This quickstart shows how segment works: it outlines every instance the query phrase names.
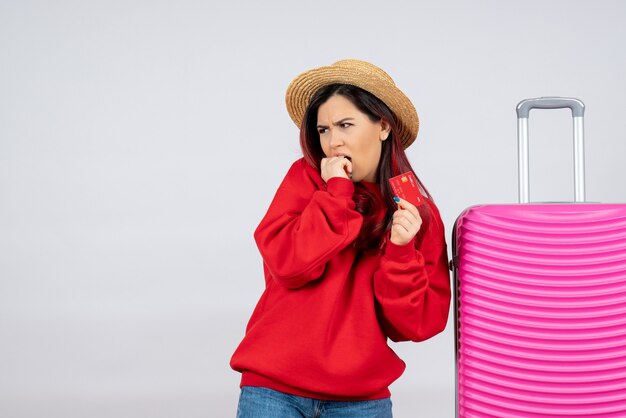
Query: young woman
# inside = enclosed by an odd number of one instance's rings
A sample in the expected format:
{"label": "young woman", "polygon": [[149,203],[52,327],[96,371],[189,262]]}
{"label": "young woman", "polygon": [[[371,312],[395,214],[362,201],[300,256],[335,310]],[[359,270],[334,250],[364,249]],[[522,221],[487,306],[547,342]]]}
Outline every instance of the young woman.
{"label": "young woman", "polygon": [[391,417],[390,384],[402,374],[405,364],[388,345],[386,341],[422,341],[442,331],[446,325],[450,301],[450,289],[447,254],[443,224],[435,204],[420,183],[426,203],[419,207],[393,196],[388,179],[412,169],[403,150],[416,139],[419,123],[414,106],[382,69],[363,61],[344,60],[330,66],[313,69],[298,76],[288,88],[286,97],[288,113],[300,128],[300,140],[303,156],[291,166],[254,235],[264,262],[265,289],[249,321],[244,338],[231,358],[231,366],[242,374],[238,417],[360,417]]}

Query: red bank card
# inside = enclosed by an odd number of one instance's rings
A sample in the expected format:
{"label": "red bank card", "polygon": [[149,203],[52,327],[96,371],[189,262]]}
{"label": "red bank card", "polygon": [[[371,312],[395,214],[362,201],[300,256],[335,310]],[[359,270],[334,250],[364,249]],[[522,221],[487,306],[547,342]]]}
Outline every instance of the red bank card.
{"label": "red bank card", "polygon": [[403,199],[411,203],[416,206],[420,206],[424,203],[424,199],[419,189],[416,177],[412,171],[410,171],[389,179],[390,184],[395,196]]}

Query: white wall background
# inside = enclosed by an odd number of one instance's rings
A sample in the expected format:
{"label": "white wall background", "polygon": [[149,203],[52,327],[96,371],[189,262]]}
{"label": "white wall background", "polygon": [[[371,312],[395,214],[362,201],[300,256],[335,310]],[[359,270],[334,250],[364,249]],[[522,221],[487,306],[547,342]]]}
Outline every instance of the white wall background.
{"label": "white wall background", "polygon": [[[366,59],[386,69],[415,104],[422,120],[418,142],[408,150],[409,157],[439,204],[449,235],[455,218],[467,205],[516,201],[516,105],[521,99],[545,95],[576,96],[587,104],[587,187],[589,201],[626,202],[626,103],[626,2],[569,0],[479,1],[320,0],[315,2],[277,1],[62,1],[0,0],[0,416],[10,418],[83,418],[235,417],[239,377],[227,364],[263,287],[262,270],[252,235],[290,163],[299,156],[297,132],[284,107],[284,92],[291,79],[304,70],[346,58]],[[454,412],[454,360],[452,323],[442,335],[422,344],[400,344],[393,346],[407,362],[408,370],[392,388],[396,417],[451,417]],[[566,110],[530,114],[533,200],[569,200],[573,194],[570,118]]]}

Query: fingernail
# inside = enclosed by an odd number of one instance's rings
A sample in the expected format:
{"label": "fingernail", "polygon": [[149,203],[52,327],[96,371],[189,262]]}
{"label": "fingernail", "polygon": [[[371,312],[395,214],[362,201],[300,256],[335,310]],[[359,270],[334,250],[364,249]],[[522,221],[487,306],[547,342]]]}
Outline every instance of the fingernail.
{"label": "fingernail", "polygon": [[393,200],[396,202],[400,202],[400,198],[399,198],[395,196],[394,195]]}

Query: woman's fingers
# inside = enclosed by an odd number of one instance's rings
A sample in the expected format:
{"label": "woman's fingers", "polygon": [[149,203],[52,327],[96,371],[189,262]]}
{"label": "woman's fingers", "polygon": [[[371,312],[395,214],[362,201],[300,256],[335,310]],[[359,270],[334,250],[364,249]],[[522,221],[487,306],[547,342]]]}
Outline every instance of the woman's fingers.
{"label": "woman's fingers", "polygon": [[324,181],[328,181],[330,178],[337,177],[350,178],[352,173],[352,165],[351,161],[343,156],[337,156],[339,157],[322,158],[320,166],[321,176]]}
{"label": "woman's fingers", "polygon": [[410,203],[403,199],[398,198],[394,198],[398,204],[399,208],[393,215],[391,233],[391,241],[398,245],[404,245],[411,241],[420,230],[422,223],[422,219],[416,207]]}
{"label": "woman's fingers", "polygon": [[401,214],[397,214],[399,215],[395,215],[393,221],[392,225],[399,225],[403,227],[408,231],[409,231],[415,228],[419,225],[417,219],[416,221],[411,214],[408,214],[408,216],[404,216]]}
{"label": "woman's fingers", "polygon": [[413,214],[416,218],[420,218],[419,212],[415,206],[411,203],[405,200],[398,197],[394,197],[394,199],[398,204],[399,209],[403,209],[407,210]]}

